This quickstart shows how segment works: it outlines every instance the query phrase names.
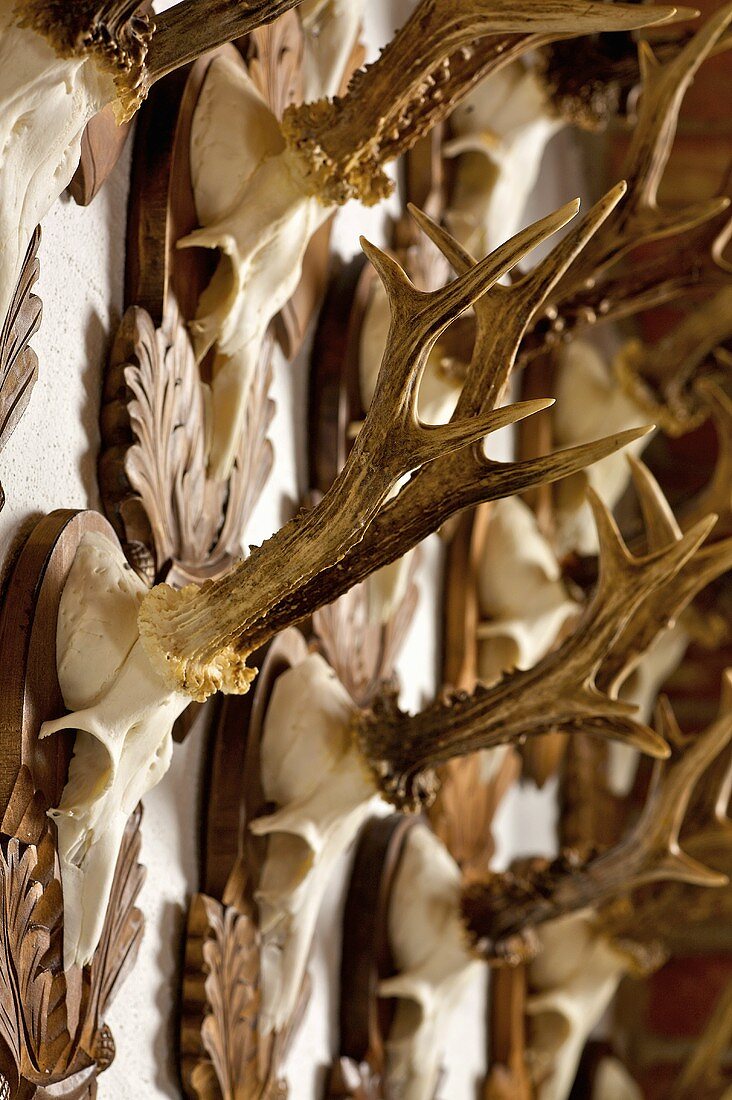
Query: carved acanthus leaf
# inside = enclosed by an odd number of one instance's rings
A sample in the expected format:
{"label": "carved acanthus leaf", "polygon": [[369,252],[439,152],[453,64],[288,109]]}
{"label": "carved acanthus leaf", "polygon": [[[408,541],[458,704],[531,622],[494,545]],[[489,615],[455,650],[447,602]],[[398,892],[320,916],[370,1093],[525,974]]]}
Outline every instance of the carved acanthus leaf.
{"label": "carved acanthus leaf", "polygon": [[308,984],[303,990],[300,1007],[287,1029],[273,1036],[263,1036],[260,1031],[261,977],[261,944],[254,905],[244,901],[245,890],[238,898],[238,905],[227,905],[203,894],[195,895],[189,912],[184,991],[185,1032],[191,1039],[184,1060],[184,1076],[187,1094],[203,1100],[287,1100],[288,1087],[281,1075],[282,1060],[309,994]]}
{"label": "carved acanthus leaf", "polygon": [[284,112],[289,105],[302,100],[302,70],[303,37],[300,20],[296,12],[292,11],[285,14],[273,23],[254,31],[250,37],[251,55],[248,62],[249,75],[277,119],[281,119]]}
{"label": "carved acanthus leaf", "polygon": [[68,997],[79,995],[68,987],[62,964],[63,901],[61,883],[57,875],[55,839],[42,796],[36,791],[28,768],[22,767],[3,820],[0,841],[0,888],[3,918],[0,924],[2,947],[0,971],[0,1072],[23,1096],[43,1098],[57,1095],[82,1100],[95,1096],[95,1079],[114,1059],[114,1040],[103,1018],[122,981],[134,963],[142,936],[143,917],[134,904],[145,876],[139,863],[141,810],[137,809],[128,823],[118,863],[102,939],[91,966],[81,972],[81,1009],[70,1034]]}
{"label": "carved acanthus leaf", "polygon": [[[100,479],[108,511],[135,565],[147,558],[146,579],[150,581],[168,566],[200,579],[223,572],[243,555],[242,539],[245,525],[271,471],[272,449],[267,434],[274,406],[267,396],[272,374],[267,361],[258,373],[252,388],[232,475],[228,482],[211,480],[207,474],[207,387],[202,383],[185,327],[173,307],[159,330],[145,311],[134,306],[126,313],[116,341],[106,387],[108,401],[103,413],[103,432],[106,448],[100,463]],[[270,344],[263,353],[269,358]]]}
{"label": "carved acanthus leaf", "polygon": [[[38,358],[28,344],[40,325],[42,309],[41,300],[31,292],[39,276],[39,262],[37,256],[42,232],[37,228],[32,238],[27,252],[18,283],[0,333],[0,453],[26,408],[38,374]],[[3,505],[4,495],[0,485],[0,509]]]}
{"label": "carved acanthus leaf", "polygon": [[369,590],[365,584],[356,586],[332,604],[318,610],[313,617],[313,628],[327,661],[356,704],[366,706],[381,683],[392,680],[395,670],[395,663],[413,619],[419,599],[419,588],[414,578],[418,565],[418,558],[412,558],[406,590],[386,623],[382,624],[370,621],[368,611]]}

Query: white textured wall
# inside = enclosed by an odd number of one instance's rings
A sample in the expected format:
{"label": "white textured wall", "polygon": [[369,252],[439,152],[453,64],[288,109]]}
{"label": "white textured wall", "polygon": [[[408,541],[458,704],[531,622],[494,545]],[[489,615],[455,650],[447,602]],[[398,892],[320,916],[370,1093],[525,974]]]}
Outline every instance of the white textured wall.
{"label": "white textured wall", "polygon": [[[46,219],[41,254],[42,272],[38,290],[44,304],[43,327],[34,341],[40,360],[40,377],[27,412],[0,459],[0,475],[8,500],[0,519],[0,563],[38,516],[56,507],[99,507],[96,470],[101,369],[121,313],[128,162],[125,158],[92,207],[82,211],[64,196]],[[152,1100],[179,1097],[175,1059],[181,934],[188,900],[197,883],[200,786],[203,734],[199,728],[176,750],[172,767],[163,784],[145,799],[142,857],[149,874],[139,902],[148,922],[138,965],[123,987],[109,1020],[117,1040],[118,1058],[99,1084],[101,1100]],[[315,993],[290,1057],[288,1071],[294,1100],[319,1096],[325,1069],[335,1049],[341,907],[348,868],[344,866],[322,916],[313,958]],[[306,378],[303,363],[291,368],[278,361],[274,391],[278,409],[273,431],[277,460],[274,476],[247,535],[255,543],[279,526],[286,501],[296,498],[303,485],[296,472],[303,469]],[[438,543],[434,538],[428,546],[422,577],[424,598],[401,662],[406,704],[416,706],[435,689]],[[444,1100],[463,1100],[471,1095],[484,1061],[485,1037],[483,983],[479,981],[456,1016],[444,1039],[449,1073],[441,1094]],[[527,790],[510,797],[499,819],[503,859],[516,850],[546,850],[551,838],[551,797]],[[339,214],[334,246],[345,256],[353,255],[360,231],[380,242],[384,211],[363,211],[352,204]],[[366,41],[373,54],[411,7],[409,0],[373,0],[368,6]],[[560,185],[548,187],[540,213],[572,196]]]}

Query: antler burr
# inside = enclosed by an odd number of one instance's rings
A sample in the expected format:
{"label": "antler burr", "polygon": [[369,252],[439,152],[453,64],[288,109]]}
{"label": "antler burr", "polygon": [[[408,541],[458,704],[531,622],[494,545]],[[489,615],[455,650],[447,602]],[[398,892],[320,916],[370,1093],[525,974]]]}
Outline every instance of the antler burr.
{"label": "antler burr", "polygon": [[272,21],[298,4],[300,0],[185,0],[160,15],[152,16],[140,0],[85,0],[71,4],[61,0],[18,0],[12,12],[19,26],[34,31],[46,39],[60,58],[93,57],[114,79],[120,102],[120,115],[131,116],[157,80],[210,50]]}
{"label": "antler burr", "polygon": [[[618,448],[647,429],[641,429],[533,462],[501,465],[480,457],[469,458],[485,435],[548,405],[543,401],[494,410],[495,400],[474,409],[462,402],[450,424],[436,427],[421,426],[415,413],[418,386],[429,352],[441,332],[470,305],[477,302],[524,254],[566,222],[576,210],[574,202],[527,229],[443,289],[427,294],[417,291],[398,264],[371,244],[363,245],[385,286],[393,312],[388,344],[371,407],[344,468],[318,506],[287,525],[226,577],[199,590],[192,586],[177,592],[160,585],[143,601],[139,628],[150,656],[171,683],[198,699],[216,690],[244,692],[255,673],[246,667],[246,656],[275,633],[336,598],[381,565],[397,559],[456,511],[474,502],[512,494],[538,482],[552,480]],[[584,241],[606,209],[607,202],[581,225],[571,248],[563,242],[558,255],[521,283],[512,301],[534,300],[542,281],[550,283],[568,255]],[[434,467],[435,475],[415,501],[411,488],[421,470]],[[395,483],[411,471],[418,471],[392,504],[384,504]],[[514,339],[525,320],[509,322]],[[409,500],[409,514],[397,506],[405,493]],[[494,360],[483,371],[500,371],[505,367]],[[534,307],[525,303],[524,318]]]}
{"label": "antler burr", "polygon": [[356,75],[344,97],[289,108],[283,120],[286,139],[302,158],[314,192],[328,202],[340,204],[353,197],[371,205],[390,193],[394,186],[382,170],[385,163],[404,153],[439,121],[483,78],[526,52],[561,38],[570,38],[597,31],[628,30],[690,17],[689,9],[636,7],[629,4],[578,3],[574,0],[543,0],[519,11],[507,0],[473,0],[457,5],[451,0],[421,0],[411,17],[374,63]]}
{"label": "antler burr", "polygon": [[645,807],[636,825],[618,845],[586,863],[570,855],[526,874],[493,875],[487,882],[466,887],[463,896],[463,916],[477,950],[491,958],[515,958],[525,946],[525,936],[539,924],[587,908],[598,908],[642,885],[668,880],[698,886],[719,887],[727,884],[728,878],[691,858],[679,845],[679,835],[695,785],[732,739],[732,715],[727,715],[698,736],[683,737],[666,700],[660,702],[655,723],[659,734],[671,747],[671,756],[656,765]]}

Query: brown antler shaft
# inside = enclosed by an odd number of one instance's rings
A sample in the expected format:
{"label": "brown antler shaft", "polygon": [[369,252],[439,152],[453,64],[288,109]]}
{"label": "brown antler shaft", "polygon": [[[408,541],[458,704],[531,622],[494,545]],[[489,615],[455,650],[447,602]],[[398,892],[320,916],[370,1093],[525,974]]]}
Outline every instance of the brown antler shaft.
{"label": "brown antler shaft", "polygon": [[641,558],[631,558],[605,506],[593,494],[592,501],[600,537],[601,563],[597,594],[576,631],[560,647],[529,670],[514,672],[492,687],[479,686],[471,696],[461,694],[434,704],[413,717],[400,711],[393,697],[385,693],[370,712],[362,714],[357,729],[358,742],[387,796],[400,805],[413,806],[423,795],[425,774],[431,791],[431,770],[450,758],[560,728],[578,729],[623,740],[655,755],[663,754],[664,744],[649,730],[632,719],[634,710],[599,692],[595,679],[602,661],[644,599],[675,576],[710,531],[712,521],[703,524],[666,549]]}
{"label": "brown antler shaft", "polygon": [[[393,313],[384,359],[369,413],[339,477],[316,508],[287,525],[226,577],[199,590],[187,588],[179,594],[162,585],[145,598],[139,625],[152,656],[157,656],[177,685],[198,698],[217,690],[244,691],[253,674],[243,664],[249,652],[283,625],[276,612],[289,600],[292,623],[328,601],[315,595],[321,591],[321,575],[337,569],[344,556],[361,541],[394,485],[407,473],[480,441],[486,434],[546,406],[546,402],[535,402],[457,419],[446,425],[425,428],[415,415],[419,383],[431,348],[443,330],[518,261],[526,250],[526,240],[536,243],[573,215],[574,205],[520,235],[444,288],[427,295],[417,291],[395,261],[365,242],[364,246],[384,282]],[[498,473],[493,483],[510,493],[514,480]],[[412,545],[400,535],[402,555]],[[345,589],[356,581],[345,573]],[[299,598],[307,587],[309,603]],[[367,573],[377,566],[367,560]]]}
{"label": "brown antler shaft", "polygon": [[355,76],[345,97],[289,109],[283,120],[287,140],[304,158],[316,194],[338,205],[353,197],[367,203],[377,202],[393,188],[382,170],[384,164],[402,154],[449,112],[482,78],[524,53],[558,39],[599,31],[628,30],[677,18],[677,8],[663,7],[639,9],[631,4],[578,3],[574,0],[542,0],[520,10],[508,0],[471,0],[458,4],[451,0],[421,0],[407,23],[384,50],[378,60]]}
{"label": "brown antler shaft", "polygon": [[156,17],[156,31],[149,50],[147,65],[148,87],[170,72],[223,44],[236,39],[273,21],[299,4],[301,0],[183,0],[174,7]]}
{"label": "brown antler shaft", "polygon": [[659,712],[657,729],[673,748],[671,759],[658,763],[644,811],[633,830],[617,846],[585,864],[572,857],[561,857],[549,865],[522,875],[493,875],[488,881],[465,888],[462,913],[477,949],[493,958],[511,953],[520,938],[537,925],[586,908],[597,908],[646,883],[672,881],[711,886],[725,886],[727,879],[691,859],[679,849],[678,837],[692,792],[701,775],[732,740],[732,715],[725,716],[696,738],[683,739],[667,704]]}
{"label": "brown antler shaft", "polygon": [[[500,463],[487,460],[481,446],[445,455],[414,473],[395,499],[385,504],[361,539],[340,562],[320,573],[312,582],[287,595],[253,634],[257,649],[272,633],[303,618],[311,609],[331,602],[378,568],[390,564],[458,512],[479,503],[522,492],[533,485],[546,484],[566,476],[615,451],[646,431],[642,428],[547,456],[516,463]],[[493,409],[503,394],[528,321],[584,243],[622,195],[622,184],[610,191],[567,235],[541,264],[509,288],[495,285],[490,293],[476,303],[477,331],[473,355],[454,419],[486,413]],[[459,274],[465,274],[476,263],[445,233],[415,211],[420,225],[444,252]],[[563,221],[570,206],[520,233],[514,240],[526,252]]]}

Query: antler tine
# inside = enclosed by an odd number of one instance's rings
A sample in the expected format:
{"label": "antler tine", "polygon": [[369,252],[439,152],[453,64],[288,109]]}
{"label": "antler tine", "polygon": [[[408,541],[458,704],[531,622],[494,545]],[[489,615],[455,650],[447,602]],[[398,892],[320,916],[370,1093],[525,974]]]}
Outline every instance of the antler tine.
{"label": "antler tine", "polygon": [[288,108],[282,124],[289,146],[303,159],[314,193],[338,205],[354,197],[370,205],[390,193],[394,186],[382,170],[385,163],[401,155],[450,112],[461,99],[486,76],[530,50],[562,38],[570,38],[598,31],[628,30],[689,17],[697,13],[689,9],[597,3],[572,0],[536,0],[530,7],[519,10],[508,0],[469,0],[457,6],[453,0],[420,0],[408,21],[374,63],[355,75],[345,97]]}
{"label": "antler tine", "polygon": [[360,714],[355,732],[363,753],[387,797],[402,807],[412,808],[433,791],[432,770],[453,757],[557,729],[580,729],[630,744],[654,756],[664,756],[668,750],[656,733],[632,718],[636,709],[600,692],[595,680],[603,659],[643,601],[677,574],[708,534],[711,524],[705,520],[672,545],[639,558],[631,556],[607,508],[594,493],[589,493],[600,538],[600,573],[596,595],[574,634],[530,670],[513,672],[492,687],[479,686],[471,696],[461,694],[436,703],[413,717],[402,712],[388,692],[376,702],[372,711]]}
{"label": "antler tine", "polygon": [[[671,508],[657,481],[645,464],[634,456],[628,454],[627,459],[631,471],[631,475],[642,513],[648,550],[653,551],[661,550],[682,537],[682,533]],[[710,513],[706,512],[698,518],[705,518]]]}
{"label": "antler tine", "polygon": [[657,204],[658,189],[671,152],[682,102],[696,72],[723,35],[732,18],[732,5],[727,5],[714,13],[673,59],[662,66],[657,62],[648,43],[640,43],[642,87],[638,120],[634,129],[624,174],[629,184],[628,196],[611,222],[595,238],[570,275],[574,281],[591,269],[596,274],[640,244],[692,228],[714,217],[729,206],[728,198],[710,199],[682,210],[663,211]]}
{"label": "antler tine", "polygon": [[519,945],[537,925],[592,906],[595,910],[643,885],[663,881],[710,887],[726,886],[728,877],[706,867],[681,850],[678,835],[693,791],[702,773],[732,741],[732,717],[723,718],[697,737],[683,738],[668,703],[664,701],[657,713],[658,734],[671,745],[671,757],[657,763],[644,810],[630,833],[615,847],[584,864],[569,854],[524,875],[507,874],[491,876],[488,880],[468,886],[463,893],[463,916],[475,947],[490,958],[514,957]]}
{"label": "antler tine", "polygon": [[[553,289],[589,240],[617,205],[626,191],[626,184],[622,181],[611,189],[574,225],[549,255],[526,274],[516,279],[510,287],[498,285],[476,304],[477,331],[469,371],[454,414],[458,417],[491,407],[502,397],[517,356],[523,351],[522,342],[526,332]],[[468,252],[446,231],[413,206],[410,211],[420,227],[446,257],[458,274],[468,270],[475,262]],[[578,199],[572,201],[511,239],[526,254],[569,221],[580,205]]]}
{"label": "antler tine", "polygon": [[617,366],[623,384],[662,421],[662,425],[668,434],[679,435],[688,431],[706,418],[708,412],[696,402],[692,383],[713,351],[732,334],[732,286],[728,286],[692,311],[655,345],[647,345],[639,340],[630,341],[619,356]]}
{"label": "antler tine", "polygon": [[[174,684],[199,700],[216,691],[245,692],[254,674],[246,665],[246,656],[259,644],[252,641],[260,629],[273,636],[274,609],[312,583],[322,591],[321,575],[338,566],[350,548],[359,543],[394,486],[406,474],[480,441],[488,434],[548,406],[548,401],[528,402],[431,427],[420,424],[416,409],[419,382],[430,350],[440,333],[509,269],[513,260],[490,256],[448,286],[427,294],[417,291],[397,262],[364,240],[364,247],[385,285],[392,309],[392,319],[382,365],[369,412],[341,471],[328,492],[310,514],[288,524],[229,575],[199,590],[193,586],[176,593],[164,585],[153,590],[143,603],[138,621],[148,652]],[[312,604],[289,621],[295,621],[330,601],[327,597]],[[346,589],[356,582],[346,579]]]}
{"label": "antler tine", "polygon": [[[702,590],[732,567],[732,538],[699,549],[685,563],[674,578],[651,593],[625,627],[603,660],[596,678],[597,688],[615,698],[621,687],[640,659],[662,632],[669,628],[681,613]],[[629,459],[635,489],[641,503],[648,547],[660,551],[681,539],[682,534],[659,486],[646,466],[637,459]],[[716,517],[707,513],[705,522],[713,523]]]}

